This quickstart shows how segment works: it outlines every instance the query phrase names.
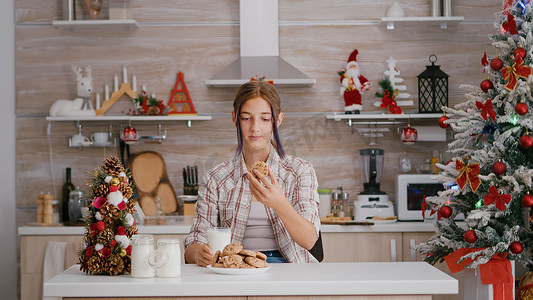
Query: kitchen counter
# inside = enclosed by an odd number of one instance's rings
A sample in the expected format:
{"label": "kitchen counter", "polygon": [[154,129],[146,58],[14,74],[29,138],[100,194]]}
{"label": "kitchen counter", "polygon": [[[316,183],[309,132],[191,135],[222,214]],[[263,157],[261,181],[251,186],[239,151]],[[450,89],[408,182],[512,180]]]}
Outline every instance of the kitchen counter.
{"label": "kitchen counter", "polygon": [[[372,225],[321,225],[321,231],[324,233],[338,233],[361,232],[435,232],[435,227],[433,222],[395,222],[393,223],[383,223]],[[192,217],[185,217],[181,216],[174,224],[166,225],[138,225],[138,234],[188,234],[192,221]],[[83,235],[85,232],[85,227],[81,226],[57,226],[45,227],[23,226],[18,228],[18,235]]]}
{"label": "kitchen counter", "polygon": [[133,278],[129,275],[103,276],[88,275],[80,271],[78,265],[74,265],[44,284],[44,296],[53,297],[116,297],[161,297],[220,296],[284,296],[367,295],[373,295],[377,297],[365,296],[364,299],[383,299],[376,295],[397,295],[386,299],[431,299],[432,294],[458,294],[458,281],[429,264],[421,262],[399,262],[397,263],[332,263],[310,264],[271,264],[271,269],[264,273],[255,275],[219,275],[208,269],[194,265],[182,265],[182,276],[177,278]]}

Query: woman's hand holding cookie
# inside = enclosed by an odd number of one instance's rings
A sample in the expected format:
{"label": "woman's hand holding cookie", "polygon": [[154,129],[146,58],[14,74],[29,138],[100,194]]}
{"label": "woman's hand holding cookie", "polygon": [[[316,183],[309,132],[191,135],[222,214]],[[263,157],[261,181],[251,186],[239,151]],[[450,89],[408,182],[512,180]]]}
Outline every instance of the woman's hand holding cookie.
{"label": "woman's hand holding cookie", "polygon": [[287,200],[286,199],[274,173],[269,169],[268,174],[272,180],[269,181],[265,175],[255,169],[251,171],[260,179],[258,180],[249,174],[248,176],[250,183],[250,189],[252,194],[257,201],[265,205],[272,208],[276,211],[281,208],[281,206]]}

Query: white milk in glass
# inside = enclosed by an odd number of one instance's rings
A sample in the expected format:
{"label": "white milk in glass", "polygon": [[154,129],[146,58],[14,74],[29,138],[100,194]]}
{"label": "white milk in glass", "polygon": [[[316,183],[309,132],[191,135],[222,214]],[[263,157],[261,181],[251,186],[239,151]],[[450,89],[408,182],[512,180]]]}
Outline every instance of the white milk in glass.
{"label": "white milk in glass", "polygon": [[211,249],[212,249],[213,253],[217,251],[218,250],[222,251],[225,246],[231,243],[231,228],[215,227],[216,228],[211,228],[207,230],[207,234],[208,244]]}
{"label": "white milk in glass", "polygon": [[154,242],[153,235],[134,235],[132,238],[131,265],[131,277],[155,277],[155,272],[148,262],[150,254],[154,251]]}
{"label": "white milk in glass", "polygon": [[181,258],[180,241],[176,239],[161,239],[157,241],[157,249],[150,257],[149,261],[150,265],[156,269],[156,273],[157,277],[179,277],[181,274]]}

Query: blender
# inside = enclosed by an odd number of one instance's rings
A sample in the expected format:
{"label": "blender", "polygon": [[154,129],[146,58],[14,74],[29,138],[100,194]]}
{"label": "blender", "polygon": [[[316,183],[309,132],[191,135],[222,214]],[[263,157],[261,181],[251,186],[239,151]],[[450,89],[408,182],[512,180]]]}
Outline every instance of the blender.
{"label": "blender", "polygon": [[362,149],[360,152],[361,172],[364,188],[362,192],[357,195],[357,200],[354,201],[354,221],[364,221],[380,219],[388,219],[394,216],[394,210],[393,203],[389,199],[387,194],[379,189],[382,176],[384,159],[384,151],[381,149]]}

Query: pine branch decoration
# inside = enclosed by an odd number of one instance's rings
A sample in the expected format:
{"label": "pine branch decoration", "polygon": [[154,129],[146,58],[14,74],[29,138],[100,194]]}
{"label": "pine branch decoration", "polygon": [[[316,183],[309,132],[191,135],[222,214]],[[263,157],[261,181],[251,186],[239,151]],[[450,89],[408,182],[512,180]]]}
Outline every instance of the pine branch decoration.
{"label": "pine branch decoration", "polygon": [[84,246],[78,253],[80,268],[83,272],[94,274],[116,275],[131,272],[131,237],[138,233],[134,219],[135,202],[133,198],[134,190],[130,184],[131,180],[131,173],[123,167],[120,160],[115,155],[105,159],[101,166],[90,172],[92,176],[87,183],[90,189],[91,202],[88,215],[85,216],[86,226],[84,241]]}

